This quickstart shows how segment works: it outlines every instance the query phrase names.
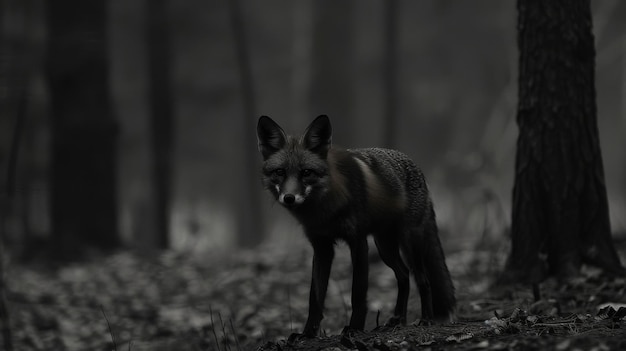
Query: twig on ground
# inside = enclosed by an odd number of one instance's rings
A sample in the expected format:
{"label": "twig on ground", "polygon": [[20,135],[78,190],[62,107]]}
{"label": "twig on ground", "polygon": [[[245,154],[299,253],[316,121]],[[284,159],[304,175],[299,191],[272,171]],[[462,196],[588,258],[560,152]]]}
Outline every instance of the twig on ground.
{"label": "twig on ground", "polygon": [[230,343],[229,343],[225,327],[222,317],[220,312],[218,310],[218,315],[222,329],[223,334],[223,338],[226,342],[225,344],[229,351],[230,351]]}
{"label": "twig on ground", "polygon": [[238,351],[241,351],[241,348],[238,339],[238,335],[234,327],[232,320],[232,318],[229,318],[230,326],[231,326],[231,330],[233,334],[237,348]]}
{"label": "twig on ground", "polygon": [[217,335],[215,331],[215,323],[214,323],[212,307],[213,306],[209,305],[210,314],[211,324],[212,330],[216,344],[217,350],[220,351],[221,351],[221,349],[219,345],[219,341]]}
{"label": "twig on ground", "polygon": [[101,310],[101,311],[107,323],[108,328],[110,333],[113,345],[115,351],[117,351],[117,346],[116,342],[115,337],[112,331],[111,326],[107,317],[104,309],[102,305],[100,306]]}

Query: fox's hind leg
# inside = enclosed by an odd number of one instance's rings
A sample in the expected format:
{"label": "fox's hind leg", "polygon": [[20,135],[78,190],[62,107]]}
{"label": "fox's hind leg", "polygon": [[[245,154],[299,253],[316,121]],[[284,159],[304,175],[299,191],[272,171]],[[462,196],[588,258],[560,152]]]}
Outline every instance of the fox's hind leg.
{"label": "fox's hind leg", "polygon": [[375,242],[380,256],[384,263],[392,269],[395,275],[397,281],[398,291],[394,315],[386,324],[391,326],[406,323],[408,298],[410,290],[409,269],[401,259],[397,231],[389,232],[384,235],[378,235],[374,236]]}
{"label": "fox's hind leg", "polygon": [[422,322],[430,323],[434,316],[433,309],[433,299],[431,285],[423,262],[420,257],[415,257],[413,258],[416,262],[415,266],[416,268],[414,272],[415,279],[418,287],[420,296],[422,313]]}
{"label": "fox's hind leg", "polygon": [[422,319],[421,323],[430,323],[434,316],[433,307],[433,299],[431,285],[428,268],[425,261],[424,251],[433,248],[423,247],[426,243],[420,239],[424,237],[423,226],[415,226],[408,229],[408,234],[404,239],[408,241],[404,246],[405,250],[404,254],[414,276],[415,281],[418,288],[421,302],[421,309]]}

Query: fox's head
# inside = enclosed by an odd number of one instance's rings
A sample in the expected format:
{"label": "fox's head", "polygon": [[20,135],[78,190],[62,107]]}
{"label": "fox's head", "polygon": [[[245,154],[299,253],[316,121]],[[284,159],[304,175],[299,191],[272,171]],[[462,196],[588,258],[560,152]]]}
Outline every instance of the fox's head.
{"label": "fox's head", "polygon": [[331,144],[332,129],[329,118],[322,114],[312,122],[301,137],[288,136],[279,125],[267,116],[260,116],[257,127],[258,147],[264,161],[262,169],[264,186],[274,195],[277,201],[286,207],[292,209],[312,201],[325,193],[328,189],[329,177],[329,170],[327,157]]}

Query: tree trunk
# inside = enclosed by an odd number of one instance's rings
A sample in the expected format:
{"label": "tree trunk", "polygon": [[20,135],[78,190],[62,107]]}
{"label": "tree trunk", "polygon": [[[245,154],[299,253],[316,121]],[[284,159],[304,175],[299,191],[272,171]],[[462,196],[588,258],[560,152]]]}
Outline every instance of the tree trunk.
{"label": "tree trunk", "polygon": [[385,60],[384,75],[385,99],[384,122],[385,125],[384,142],[385,147],[393,148],[396,140],[397,118],[397,69],[398,65],[397,61],[398,39],[398,0],[388,0],[384,2],[385,10]]}
{"label": "tree trunk", "polygon": [[503,277],[504,281],[524,281],[537,283],[549,275],[565,277],[577,274],[583,263],[594,264],[614,273],[624,272],[612,242],[607,198],[596,118],[596,98],[594,77],[595,53],[589,0],[558,0],[548,1],[518,0],[518,42],[520,51],[519,96],[517,121],[519,126],[513,197],[512,230],[512,248]]}
{"label": "tree trunk", "polygon": [[65,258],[74,258],[82,253],[83,244],[110,250],[118,245],[116,179],[117,171],[116,156],[117,124],[112,114],[109,90],[106,1],[59,0],[47,4],[48,42],[47,72],[50,96],[52,128],[51,193],[52,225],[56,255]]}
{"label": "tree trunk", "polygon": [[151,0],[147,5],[147,26],[149,95],[151,138],[151,158],[152,162],[151,197],[155,200],[148,210],[153,214],[152,218],[146,218],[153,222],[155,232],[149,234],[154,236],[154,245],[161,250],[169,247],[170,241],[169,235],[171,200],[174,127],[171,87],[171,79],[170,44],[168,26],[166,0]]}
{"label": "tree trunk", "polygon": [[325,0],[313,1],[313,37],[312,50],[313,56],[311,85],[311,119],[318,115],[325,114],[329,116],[333,123],[333,133],[344,146],[352,146],[355,126],[354,117],[354,37],[353,33],[354,19],[354,3],[350,0],[339,1]]}
{"label": "tree trunk", "polygon": [[2,337],[2,343],[5,350],[9,351],[13,350],[13,336],[11,326],[11,313],[6,295],[9,288],[6,275],[6,263],[9,261],[5,258],[6,248],[6,240],[8,232],[6,222],[11,208],[14,204],[17,187],[16,182],[17,167],[20,143],[24,131],[26,96],[25,87],[21,87],[18,92],[19,98],[17,112],[15,115],[15,124],[8,157],[6,180],[6,184],[0,190],[0,330]]}
{"label": "tree trunk", "polygon": [[312,118],[310,115],[309,106],[312,73],[312,67],[311,63],[312,55],[312,26],[313,20],[311,12],[314,5],[313,0],[297,0],[291,2],[293,6],[293,25],[291,42],[292,46],[291,99],[292,103],[291,119],[282,126],[293,131],[295,125],[309,123]]}
{"label": "tree trunk", "polygon": [[239,212],[240,224],[238,238],[238,245],[245,247],[253,247],[258,245],[265,236],[264,226],[261,214],[261,198],[262,190],[259,179],[259,162],[255,124],[258,117],[256,113],[256,104],[250,57],[248,49],[247,36],[240,0],[229,0],[230,8],[231,22],[238,66],[243,112],[243,155],[243,183],[236,206]]}

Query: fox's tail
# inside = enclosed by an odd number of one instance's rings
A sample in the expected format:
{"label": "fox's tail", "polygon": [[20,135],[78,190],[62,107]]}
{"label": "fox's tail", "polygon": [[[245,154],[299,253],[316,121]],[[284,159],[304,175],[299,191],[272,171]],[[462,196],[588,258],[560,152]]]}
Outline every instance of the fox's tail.
{"label": "fox's tail", "polygon": [[426,267],[426,273],[429,279],[432,295],[433,293],[433,311],[435,320],[441,318],[452,321],[456,318],[456,304],[455,291],[446,262],[445,257],[438,233],[438,229],[436,224],[434,211],[431,206],[430,224],[426,228],[426,241],[429,243],[422,249],[422,253]]}
{"label": "fox's tail", "polygon": [[433,319],[440,322],[453,322],[456,318],[456,307],[455,290],[446,263],[444,254],[438,234],[434,211],[430,205],[424,214],[424,219],[416,234],[410,236],[411,254],[410,265],[420,292],[423,319]]}

